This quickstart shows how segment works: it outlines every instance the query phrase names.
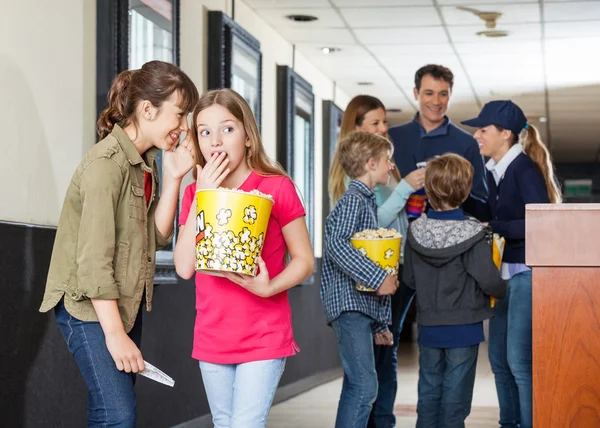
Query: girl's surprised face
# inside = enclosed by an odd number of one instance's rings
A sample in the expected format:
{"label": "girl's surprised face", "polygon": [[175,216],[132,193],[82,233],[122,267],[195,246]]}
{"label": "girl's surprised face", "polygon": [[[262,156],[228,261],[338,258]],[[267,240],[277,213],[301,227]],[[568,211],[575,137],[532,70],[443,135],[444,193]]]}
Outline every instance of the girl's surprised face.
{"label": "girl's surprised face", "polygon": [[246,151],[251,145],[243,126],[226,108],[217,104],[215,104],[200,112],[196,118],[198,139],[200,150],[204,159],[208,161],[214,153],[217,155],[224,152],[229,161],[228,167],[233,171],[245,160]]}

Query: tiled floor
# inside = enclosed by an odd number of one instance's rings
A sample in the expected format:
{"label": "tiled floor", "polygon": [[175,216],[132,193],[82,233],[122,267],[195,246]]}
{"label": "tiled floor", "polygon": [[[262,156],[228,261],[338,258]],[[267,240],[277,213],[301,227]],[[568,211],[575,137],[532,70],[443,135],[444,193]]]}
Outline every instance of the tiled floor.
{"label": "tiled floor", "polygon": [[[336,412],[342,383],[340,378],[320,386],[308,392],[273,407],[270,414],[268,428],[330,428],[334,426]],[[493,376],[487,356],[487,345],[481,344],[479,357],[472,412],[466,423],[467,428],[487,428],[498,427],[498,405]],[[401,346],[399,350],[399,386],[395,406],[398,428],[415,427],[416,418],[415,407],[417,399],[418,365],[418,350],[414,344]]]}

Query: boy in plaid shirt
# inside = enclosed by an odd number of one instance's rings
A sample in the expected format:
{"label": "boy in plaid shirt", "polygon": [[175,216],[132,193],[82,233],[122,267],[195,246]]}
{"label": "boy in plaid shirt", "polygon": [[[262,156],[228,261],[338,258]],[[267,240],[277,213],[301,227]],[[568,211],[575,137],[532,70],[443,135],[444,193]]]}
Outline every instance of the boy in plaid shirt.
{"label": "boy in plaid shirt", "polygon": [[[392,335],[387,326],[391,323],[391,301],[389,296],[395,293],[399,285],[398,279],[386,272],[352,246],[350,239],[355,233],[368,229],[378,229],[377,207],[373,190],[377,184],[387,185],[393,165],[390,162],[393,151],[392,143],[385,138],[367,132],[353,132],[340,141],[336,154],[346,174],[352,179],[347,190],[326,220],[321,295],[328,323],[334,328],[344,372],[343,386],[336,418],[336,428],[366,428],[372,405],[377,397],[378,382],[375,366],[373,341],[378,344],[392,345]],[[356,284],[362,284],[372,288],[372,292],[357,291]]]}

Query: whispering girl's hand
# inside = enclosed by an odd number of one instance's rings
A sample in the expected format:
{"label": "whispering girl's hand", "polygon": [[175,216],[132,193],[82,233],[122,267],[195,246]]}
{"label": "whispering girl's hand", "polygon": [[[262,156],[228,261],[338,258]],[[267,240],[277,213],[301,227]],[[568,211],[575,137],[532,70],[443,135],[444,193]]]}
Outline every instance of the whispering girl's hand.
{"label": "whispering girl's hand", "polygon": [[191,169],[195,163],[195,159],[193,146],[193,142],[191,137],[191,133],[188,132],[185,139],[178,146],[174,151],[165,151],[163,154],[163,166],[164,170],[163,174],[167,174],[177,180],[183,178]]}

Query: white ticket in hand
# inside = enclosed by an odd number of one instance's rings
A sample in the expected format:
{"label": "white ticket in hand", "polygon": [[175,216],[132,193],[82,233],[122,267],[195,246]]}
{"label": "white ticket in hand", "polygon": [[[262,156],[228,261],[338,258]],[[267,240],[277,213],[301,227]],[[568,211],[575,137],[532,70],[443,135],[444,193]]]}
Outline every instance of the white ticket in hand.
{"label": "white ticket in hand", "polygon": [[141,372],[138,372],[138,374],[158,382],[168,386],[173,387],[175,382],[173,379],[160,370],[144,360],[145,370]]}

